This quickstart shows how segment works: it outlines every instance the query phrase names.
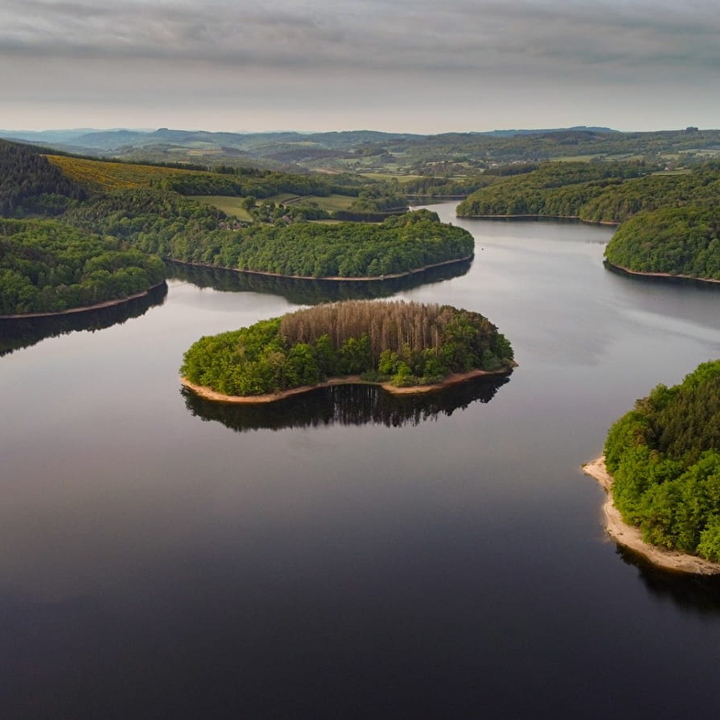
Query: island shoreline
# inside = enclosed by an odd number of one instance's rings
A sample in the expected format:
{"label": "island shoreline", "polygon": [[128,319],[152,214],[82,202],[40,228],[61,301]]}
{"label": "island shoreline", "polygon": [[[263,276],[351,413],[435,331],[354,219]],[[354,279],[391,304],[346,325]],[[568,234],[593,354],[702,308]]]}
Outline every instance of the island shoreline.
{"label": "island shoreline", "polygon": [[474,259],[474,252],[469,255],[424,266],[419,268],[399,273],[377,276],[348,277],[330,276],[321,277],[288,275],[263,271],[251,270],[183,261],[170,258],[164,258],[167,262],[176,263],[186,266],[217,270],[225,270],[239,273],[292,280],[333,282],[380,282],[407,277],[416,274],[441,267],[470,261]]}
{"label": "island shoreline", "polygon": [[396,387],[387,382],[379,382],[364,380],[359,376],[352,376],[332,378],[324,382],[313,385],[293,388],[281,392],[252,396],[232,396],[217,392],[208,387],[195,384],[184,377],[180,377],[181,384],[199,396],[207,400],[228,404],[262,404],[279,401],[289,397],[306,393],[322,388],[344,385],[375,385],[392,394],[398,395],[419,394],[440,390],[447,387],[477,378],[507,375],[518,365],[513,362],[513,365],[496,371],[474,370],[464,373],[454,373],[448,376],[440,383],[402,387]]}
{"label": "island shoreline", "polygon": [[148,288],[144,291],[119,299],[106,301],[89,306],[84,306],[60,311],[41,313],[31,313],[7,315],[0,315],[0,321],[10,321],[30,319],[59,317],[67,315],[95,311],[123,304],[124,303],[147,296],[154,290],[166,285],[166,280],[163,281]]}
{"label": "island shoreline", "polygon": [[606,532],[615,542],[637,553],[653,564],[663,569],[679,573],[708,576],[720,574],[720,563],[711,562],[700,557],[662,548],[645,542],[639,529],[625,522],[614,504],[611,491],[613,479],[606,467],[604,454],[583,466],[583,472],[597,481],[606,492],[606,500],[602,508]]}
{"label": "island shoreline", "polygon": [[608,226],[616,227],[620,225],[620,221],[610,221],[604,220],[596,221],[583,219],[579,216],[547,215],[533,214],[491,214],[489,215],[455,215],[460,219],[480,219],[491,220],[495,219],[502,220],[547,220],[551,221],[555,220],[571,220],[586,224]]}
{"label": "island shoreline", "polygon": [[667,280],[692,281],[697,283],[714,284],[720,284],[719,279],[697,277],[681,274],[675,274],[658,272],[638,271],[634,271],[628,268],[615,264],[605,258],[604,262],[608,268],[621,274],[625,274],[631,276],[646,278],[654,278]]}

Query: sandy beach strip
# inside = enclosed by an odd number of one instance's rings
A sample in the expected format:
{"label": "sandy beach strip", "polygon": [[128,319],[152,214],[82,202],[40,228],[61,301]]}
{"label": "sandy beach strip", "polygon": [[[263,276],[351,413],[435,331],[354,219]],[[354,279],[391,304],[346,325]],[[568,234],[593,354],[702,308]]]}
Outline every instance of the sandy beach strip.
{"label": "sandy beach strip", "polygon": [[[355,384],[378,385],[388,392],[399,395],[404,394],[419,394],[439,390],[446,387],[471,380],[479,377],[505,375],[513,368],[504,368],[497,371],[474,370],[464,373],[457,373],[447,376],[442,383],[405,387],[396,387],[388,383],[381,383],[364,380],[359,376],[352,376],[337,378],[332,378],[324,382],[309,386],[303,386],[275,393],[249,396],[231,396],[220,393],[208,387],[195,384],[184,377],[180,377],[181,384],[205,399],[222,403],[239,404],[252,404],[273,402],[321,388],[340,385],[351,385]],[[514,362],[513,367],[518,366]]]}
{"label": "sandy beach strip", "polygon": [[613,479],[607,470],[604,455],[583,466],[583,471],[588,475],[594,478],[605,490],[607,495],[603,508],[606,532],[616,542],[643,556],[656,566],[679,573],[702,575],[715,575],[720,574],[720,563],[711,562],[699,557],[650,545],[643,540],[639,529],[624,522],[612,499],[611,490]]}

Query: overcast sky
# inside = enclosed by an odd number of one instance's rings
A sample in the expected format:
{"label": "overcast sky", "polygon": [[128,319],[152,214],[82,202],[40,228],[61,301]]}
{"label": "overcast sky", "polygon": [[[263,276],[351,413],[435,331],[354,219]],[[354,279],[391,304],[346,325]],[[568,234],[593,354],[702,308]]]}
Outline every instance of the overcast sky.
{"label": "overcast sky", "polygon": [[509,128],[603,125],[625,130],[720,127],[720,16],[717,0],[593,0],[265,0],[0,0],[0,128],[41,129],[72,127],[162,127],[217,130],[312,130],[371,129],[428,133]]}

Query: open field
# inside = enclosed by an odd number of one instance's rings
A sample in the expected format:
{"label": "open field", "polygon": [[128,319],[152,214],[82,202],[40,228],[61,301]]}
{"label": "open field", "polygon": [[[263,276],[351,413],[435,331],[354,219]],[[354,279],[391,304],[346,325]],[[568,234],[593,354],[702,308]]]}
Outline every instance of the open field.
{"label": "open field", "polygon": [[421,179],[423,176],[415,174],[398,174],[375,172],[361,172],[361,176],[376,180],[390,180],[395,179],[399,181],[397,182],[404,183],[414,180]]}
{"label": "open field", "polygon": [[[315,202],[319,208],[327,211],[346,210],[356,198],[349,196],[334,194],[326,196],[302,196],[291,193],[281,193],[261,200],[258,202],[270,201],[280,204],[291,205],[300,203]],[[215,206],[226,213],[247,221],[252,221],[251,216],[243,206],[243,198],[235,196],[212,195],[208,196],[199,195],[187,196],[194,200]]]}
{"label": "open field", "polygon": [[327,211],[344,210],[348,209],[356,199],[355,197],[336,194],[331,194],[327,196],[320,196],[314,195],[306,196],[302,196],[290,193],[282,193],[266,198],[266,200],[289,205],[301,203],[315,202],[319,208]]}
{"label": "open field", "polygon": [[187,196],[193,200],[210,205],[214,206],[229,215],[233,215],[244,221],[252,222],[252,218],[246,209],[242,206],[243,198],[232,196],[213,195],[209,196],[199,195]]}
{"label": "open field", "polygon": [[556,162],[589,162],[594,159],[594,156],[588,155],[578,155],[576,156],[554,156],[550,158],[551,161]]}

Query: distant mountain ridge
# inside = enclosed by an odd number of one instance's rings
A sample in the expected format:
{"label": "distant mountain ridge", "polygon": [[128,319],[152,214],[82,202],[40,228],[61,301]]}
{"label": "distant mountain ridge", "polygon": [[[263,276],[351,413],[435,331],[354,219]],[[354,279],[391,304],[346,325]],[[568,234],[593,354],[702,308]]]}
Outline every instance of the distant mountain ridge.
{"label": "distant mountain ridge", "polygon": [[180,164],[209,168],[227,166],[304,173],[311,171],[338,174],[346,173],[385,177],[409,176],[454,178],[476,175],[495,166],[572,158],[595,161],[641,159],[672,169],[678,165],[720,158],[720,130],[699,130],[695,126],[677,130],[642,132],[622,132],[607,127],[582,125],[567,128],[503,129],[486,132],[452,132],[431,135],[360,130],[307,133],[298,131],[246,132],[214,132],[202,130],[157,129],[57,130],[38,132],[0,131],[0,136],[72,153],[144,163]]}
{"label": "distant mountain ridge", "polygon": [[600,133],[620,133],[612,128],[589,126],[576,126],[567,128],[531,129],[513,129],[471,132],[459,132],[432,134],[400,133],[366,130],[335,131],[311,133],[288,131],[243,133],[235,132],[215,132],[199,130],[183,130],[160,128],[156,130],[138,129],[94,129],[90,128],[40,131],[20,131],[0,130],[0,138],[11,140],[22,140],[38,143],[62,144],[101,150],[114,150],[128,145],[139,146],[172,143],[205,142],[238,146],[252,146],[262,143],[311,142],[330,147],[342,147],[364,143],[419,139],[452,135],[464,136],[511,137],[522,135],[540,135],[573,131]]}

